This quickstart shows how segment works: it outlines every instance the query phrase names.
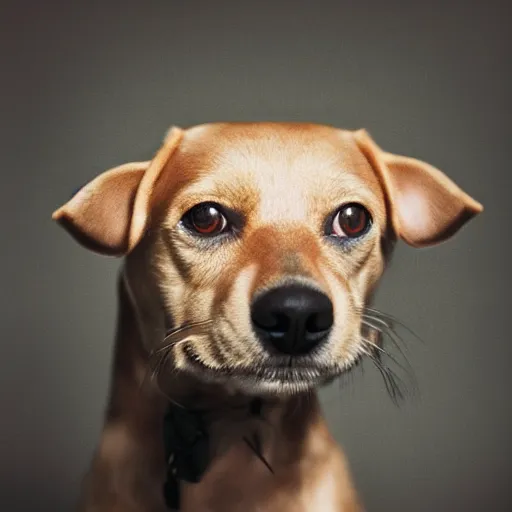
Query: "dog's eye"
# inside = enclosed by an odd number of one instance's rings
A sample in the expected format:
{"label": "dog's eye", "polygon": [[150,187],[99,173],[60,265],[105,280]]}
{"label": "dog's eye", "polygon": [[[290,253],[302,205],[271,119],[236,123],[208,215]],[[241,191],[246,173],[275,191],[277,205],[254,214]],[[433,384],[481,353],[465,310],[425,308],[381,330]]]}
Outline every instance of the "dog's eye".
{"label": "dog's eye", "polygon": [[356,238],[366,233],[371,223],[371,217],[367,209],[361,205],[356,203],[351,203],[342,207],[335,216],[332,223],[331,234],[337,237],[343,237]]}
{"label": "dog's eye", "polygon": [[193,207],[193,208],[186,213],[183,220],[187,228],[192,230],[198,234],[204,236],[212,236],[220,234],[227,226],[227,221],[217,205],[210,203],[203,203]]}

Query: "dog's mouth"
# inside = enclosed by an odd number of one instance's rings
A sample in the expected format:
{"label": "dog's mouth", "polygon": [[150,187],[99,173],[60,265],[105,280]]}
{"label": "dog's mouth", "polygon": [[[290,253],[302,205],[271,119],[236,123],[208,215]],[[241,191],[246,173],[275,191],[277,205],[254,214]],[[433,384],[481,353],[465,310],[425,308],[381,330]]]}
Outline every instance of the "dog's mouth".
{"label": "dog's mouth", "polygon": [[341,374],[347,368],[334,364],[320,364],[311,359],[303,360],[288,357],[286,361],[280,360],[268,360],[262,363],[243,366],[225,366],[213,367],[205,363],[189,344],[181,348],[186,361],[184,370],[195,374],[208,381],[219,383],[229,383],[250,393],[270,392],[280,394],[306,391],[329,383]]}
{"label": "dog's mouth", "polygon": [[[277,395],[298,393],[312,390],[327,384],[350,371],[364,359],[369,359],[381,374],[388,392],[394,401],[399,402],[410,392],[416,393],[416,384],[412,369],[401,344],[402,340],[396,329],[401,326],[415,338],[419,339],[415,333],[397,319],[372,308],[366,308],[361,313],[362,317],[360,338],[351,356],[345,356],[343,361],[330,358],[327,352],[322,354],[321,349],[312,354],[286,357],[273,355],[246,363],[237,364],[203,359],[195,345],[202,337],[211,338],[213,321],[209,320],[185,325],[168,332],[161,345],[155,349],[150,357],[150,366],[154,377],[162,373],[168,373],[168,363],[174,359],[175,349],[179,352],[180,365],[174,366],[171,371],[183,372],[206,383],[218,384],[241,391],[248,395],[272,394]],[[399,350],[394,354],[383,344],[382,337],[386,338],[391,345]]]}
{"label": "dog's mouth", "polygon": [[300,357],[290,356],[286,357],[270,356],[260,361],[253,361],[245,365],[220,364],[213,361],[205,361],[194,348],[194,338],[205,336],[210,338],[212,321],[203,321],[189,324],[170,330],[160,346],[154,350],[151,358],[154,376],[162,371],[174,349],[178,350],[181,356],[178,370],[192,375],[208,382],[228,384],[243,388],[248,393],[265,391],[289,393],[295,391],[302,391],[326,384],[338,376],[347,368],[345,364],[343,368],[336,364],[327,364],[312,356]]}

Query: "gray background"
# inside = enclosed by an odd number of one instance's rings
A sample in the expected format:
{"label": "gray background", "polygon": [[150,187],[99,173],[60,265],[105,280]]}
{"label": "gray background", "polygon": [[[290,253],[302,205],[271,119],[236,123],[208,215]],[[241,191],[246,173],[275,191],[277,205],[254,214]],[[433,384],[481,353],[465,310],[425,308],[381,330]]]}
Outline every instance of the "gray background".
{"label": "gray background", "polygon": [[0,510],[72,510],[80,479],[98,437],[107,389],[115,314],[115,278],[119,262],[84,251],[49,219],[53,210],[68,199],[74,189],[100,172],[122,162],[150,157],[170,124],[188,125],[213,120],[305,120],[353,128],[366,127],[385,149],[422,158],[438,166],[486,206],[486,211],[450,242],[433,249],[419,251],[400,245],[378,298],[378,306],[407,322],[426,342],[407,341],[422,396],[398,409],[392,405],[376,372],[356,373],[351,385],[325,390],[325,405],[336,437],[343,443],[369,511],[512,511],[510,436],[511,427],[510,370],[512,351],[508,303],[510,238],[510,17],[505,2],[344,2],[310,1],[253,2],[171,1],[162,2],[20,2],[1,5],[2,114],[1,249],[0,460]]}

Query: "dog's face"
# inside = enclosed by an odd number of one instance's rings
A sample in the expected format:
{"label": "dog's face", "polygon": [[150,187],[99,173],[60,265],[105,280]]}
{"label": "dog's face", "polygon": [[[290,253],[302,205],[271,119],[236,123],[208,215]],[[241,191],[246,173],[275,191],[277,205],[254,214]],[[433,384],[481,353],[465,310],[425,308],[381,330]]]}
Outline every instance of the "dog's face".
{"label": "dog's face", "polygon": [[317,384],[338,374],[361,354],[360,313],[367,297],[383,270],[382,240],[387,228],[385,200],[378,179],[353,139],[344,132],[285,126],[228,126],[192,129],[174,154],[172,174],[184,168],[196,171],[169,202],[161,226],[161,243],[158,251],[161,289],[177,325],[208,319],[213,320],[208,335],[194,339],[176,349],[175,365],[213,379],[228,377],[253,390],[298,389]]}
{"label": "dog's face", "polygon": [[203,125],[185,131],[174,129],[152,163],[131,164],[105,173],[86,187],[55,215],[81,243],[102,253],[128,254],[128,259],[143,246],[143,257],[137,256],[137,281],[153,279],[168,316],[179,326],[210,320],[204,332],[174,346],[167,363],[174,370],[181,370],[205,381],[219,382],[249,393],[288,393],[309,389],[331,380],[353,364],[366,351],[368,342],[362,331],[362,314],[384,269],[397,236],[415,247],[439,243],[452,235],[482,208],[438,170],[423,162],[383,152],[364,131],[352,132],[316,125],[264,123]]}

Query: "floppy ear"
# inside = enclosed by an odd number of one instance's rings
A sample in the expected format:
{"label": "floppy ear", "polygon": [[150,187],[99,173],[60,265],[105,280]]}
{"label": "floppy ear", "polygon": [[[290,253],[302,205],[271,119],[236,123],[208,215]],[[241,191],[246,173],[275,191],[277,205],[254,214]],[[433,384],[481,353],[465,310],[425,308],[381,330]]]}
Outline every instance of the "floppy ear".
{"label": "floppy ear", "polygon": [[424,247],[440,243],[451,237],[465,224],[476,215],[483,211],[483,206],[462,190],[441,171],[429,164],[416,159],[385,152],[374,142],[365,130],[359,130],[354,133],[357,144],[379,177],[387,196],[392,224],[396,234],[408,244],[415,247]]}
{"label": "floppy ear", "polygon": [[169,132],[163,144],[152,161],[128,163],[104,172],[83,187],[65,204],[53,213],[52,218],[58,222],[83,246],[101,254],[119,256],[126,254],[134,248],[143,236],[147,224],[150,205],[150,198],[162,170],[181,139],[183,131],[175,126]]}

